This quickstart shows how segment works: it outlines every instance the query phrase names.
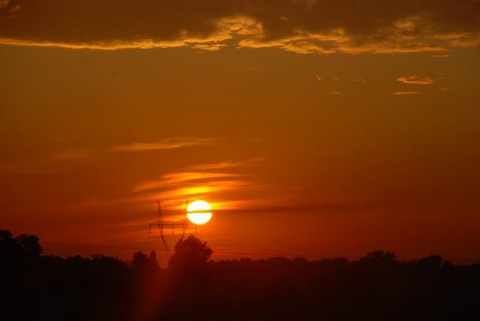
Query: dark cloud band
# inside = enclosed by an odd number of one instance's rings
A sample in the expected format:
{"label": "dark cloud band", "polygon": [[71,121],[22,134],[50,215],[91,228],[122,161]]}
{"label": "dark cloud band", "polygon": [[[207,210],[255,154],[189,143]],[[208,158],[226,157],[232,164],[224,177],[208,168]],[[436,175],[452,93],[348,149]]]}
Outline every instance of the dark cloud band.
{"label": "dark cloud band", "polygon": [[226,45],[254,48],[273,47],[304,54],[317,54],[338,52],[351,53],[369,53],[445,51],[452,47],[478,46],[480,42],[480,1],[472,0],[316,0],[156,0],[129,1],[123,0],[0,0],[0,43],[14,45],[58,46],[72,48],[111,49],[169,47],[191,47],[203,50],[217,50]]}

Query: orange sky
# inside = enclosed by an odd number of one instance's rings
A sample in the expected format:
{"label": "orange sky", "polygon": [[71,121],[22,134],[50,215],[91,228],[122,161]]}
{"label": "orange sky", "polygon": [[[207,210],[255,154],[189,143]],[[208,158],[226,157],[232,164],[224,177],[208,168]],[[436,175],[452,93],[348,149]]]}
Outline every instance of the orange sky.
{"label": "orange sky", "polygon": [[[375,249],[393,250],[400,258],[414,258],[435,253],[456,261],[479,259],[480,207],[478,200],[480,188],[480,91],[480,1],[470,0],[408,0],[384,1],[368,0],[156,1],[90,0],[86,1],[44,0],[0,0],[0,228],[39,235],[46,252],[64,255],[100,253],[130,258],[134,250],[162,249],[158,235],[148,235],[148,224],[156,219],[156,200],[161,198],[166,214],[174,218],[187,199],[206,199],[214,208],[213,221],[197,229],[198,236],[214,249],[214,259],[279,255],[318,258],[329,256],[359,257]],[[172,248],[179,234],[167,236]]]}

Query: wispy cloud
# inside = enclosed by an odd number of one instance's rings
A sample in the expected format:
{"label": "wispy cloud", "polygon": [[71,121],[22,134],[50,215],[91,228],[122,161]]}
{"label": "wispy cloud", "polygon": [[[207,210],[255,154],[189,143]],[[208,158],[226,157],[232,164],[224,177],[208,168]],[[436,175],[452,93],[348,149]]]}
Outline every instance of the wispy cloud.
{"label": "wispy cloud", "polygon": [[168,173],[154,180],[138,183],[132,190],[133,195],[150,194],[155,194],[166,206],[173,207],[182,206],[185,199],[206,198],[211,202],[222,203],[235,201],[240,202],[245,198],[252,198],[250,194],[257,195],[259,190],[263,185],[255,181],[250,174],[246,173],[244,169],[254,166],[258,166],[264,160],[261,158],[252,158],[254,159],[239,161],[228,161],[209,164],[205,164],[188,167],[183,171]]}
{"label": "wispy cloud", "polygon": [[480,36],[477,34],[472,35],[468,34],[469,35],[463,35],[459,37],[456,37],[450,41],[450,44],[454,47],[472,47],[480,45]]}
{"label": "wispy cloud", "polygon": [[[202,184],[195,185],[189,184],[183,184],[183,186],[176,186],[172,188],[158,192],[156,195],[161,199],[164,204],[182,206],[187,199],[191,200],[205,198],[209,200],[209,202],[213,202],[217,203],[220,198],[224,202],[232,202],[228,199],[232,194],[236,194],[235,198],[239,198],[238,194],[242,194],[252,190],[258,190],[259,186],[253,182],[245,180],[222,180],[220,181],[209,182]],[[237,201],[242,203],[242,199],[238,200]],[[259,202],[262,198],[258,198]]]}
{"label": "wispy cloud", "polygon": [[419,76],[413,75],[415,76],[405,76],[399,77],[398,76],[397,81],[405,84],[422,85],[428,85],[433,83],[433,81],[431,78],[424,76]]}
{"label": "wispy cloud", "polygon": [[9,4],[9,0],[0,0],[0,10],[6,8]]}
{"label": "wispy cloud", "polygon": [[435,54],[431,56],[434,58],[449,58],[451,55],[447,53],[443,53],[445,54]]}
{"label": "wispy cloud", "polygon": [[216,138],[175,137],[174,137],[154,142],[139,142],[126,145],[117,146],[110,148],[110,151],[127,152],[138,152],[160,150],[176,149],[179,148],[197,146],[218,144],[219,140]]}
{"label": "wispy cloud", "polygon": [[391,94],[394,95],[401,95],[399,96],[406,95],[416,95],[421,93],[422,92],[414,91],[398,91]]}
{"label": "wispy cloud", "polygon": [[232,168],[241,167],[258,166],[266,160],[263,158],[254,158],[249,160],[241,161],[230,161],[207,164],[193,166],[188,169],[193,170],[201,170],[199,171],[208,170],[215,170]]}
{"label": "wispy cloud", "polygon": [[471,47],[480,45],[480,26],[477,19],[480,14],[480,1],[456,0],[446,1],[439,5],[437,0],[416,0],[394,1],[380,7],[376,1],[359,0],[355,2],[302,0],[228,1],[206,0],[168,1],[145,0],[140,3],[123,0],[86,0],[78,4],[63,0],[36,0],[34,5],[28,1],[19,6],[18,1],[0,0],[0,17],[2,24],[0,31],[0,43],[14,45],[47,46],[109,50],[132,48],[157,48],[188,47],[200,50],[218,50],[230,44],[238,47],[259,48],[273,47],[301,54],[325,54],[342,52],[352,54],[373,53],[444,52],[454,47]]}
{"label": "wispy cloud", "polygon": [[133,143],[129,145],[123,145],[106,148],[83,148],[56,150],[52,151],[49,156],[42,158],[27,160],[16,160],[16,162],[0,164],[0,174],[21,174],[44,173],[63,172],[70,171],[77,166],[91,163],[103,158],[108,157],[110,153],[121,152],[136,152],[174,149],[198,146],[205,146],[219,144],[221,139],[213,138],[191,137],[173,137],[147,143]]}
{"label": "wispy cloud", "polygon": [[135,192],[163,188],[171,187],[174,185],[184,184],[188,184],[192,182],[197,182],[214,181],[223,180],[227,178],[233,178],[243,176],[239,174],[227,173],[194,172],[179,172],[177,173],[173,173],[162,176],[160,180],[154,181],[150,181],[142,183],[136,186],[133,190]]}

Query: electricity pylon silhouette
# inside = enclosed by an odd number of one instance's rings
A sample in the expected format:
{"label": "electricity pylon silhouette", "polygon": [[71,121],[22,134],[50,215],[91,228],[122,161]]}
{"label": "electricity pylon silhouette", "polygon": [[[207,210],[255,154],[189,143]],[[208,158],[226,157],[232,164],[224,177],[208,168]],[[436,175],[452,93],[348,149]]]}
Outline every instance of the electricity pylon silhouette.
{"label": "electricity pylon silhouette", "polygon": [[[174,229],[178,227],[182,229],[182,234],[181,238],[183,241],[188,224],[187,219],[179,220],[171,220],[167,221],[163,220],[162,210],[161,208],[161,204],[159,200],[157,200],[158,207],[157,210],[157,221],[149,224],[149,234],[151,234],[152,227],[157,227],[160,234],[165,252],[168,260],[169,260],[171,256],[171,252],[170,248],[167,243],[164,236],[164,228],[171,228],[172,235],[174,233]],[[186,205],[188,205],[188,201],[186,201]]]}

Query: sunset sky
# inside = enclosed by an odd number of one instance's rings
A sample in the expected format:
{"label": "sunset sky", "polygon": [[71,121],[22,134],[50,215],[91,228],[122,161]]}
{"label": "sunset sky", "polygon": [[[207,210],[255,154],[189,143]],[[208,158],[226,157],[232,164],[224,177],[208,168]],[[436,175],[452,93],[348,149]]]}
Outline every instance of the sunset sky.
{"label": "sunset sky", "polygon": [[[156,249],[165,264],[159,233],[148,234],[148,225],[157,219],[157,200],[161,200],[167,219],[180,219],[186,200],[206,199],[215,210],[211,222],[197,228],[197,235],[214,250],[213,259],[280,256],[316,259],[329,256],[355,258],[377,249],[389,250],[406,259],[437,253],[457,262],[480,260],[480,0],[141,0],[0,0],[0,229],[39,235],[46,254],[70,255],[99,253],[129,259],[135,251]],[[179,236],[178,231],[165,237],[172,248]]]}

